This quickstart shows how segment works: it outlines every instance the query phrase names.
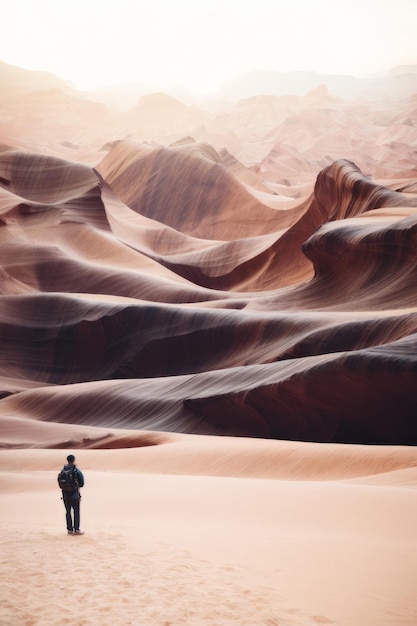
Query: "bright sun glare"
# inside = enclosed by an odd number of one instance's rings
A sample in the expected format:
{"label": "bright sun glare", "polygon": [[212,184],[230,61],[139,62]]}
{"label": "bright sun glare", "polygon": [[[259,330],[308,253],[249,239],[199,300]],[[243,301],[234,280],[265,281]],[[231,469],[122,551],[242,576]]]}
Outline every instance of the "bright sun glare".
{"label": "bright sun glare", "polygon": [[396,65],[417,62],[417,13],[415,0],[350,0],[349,4],[330,0],[259,0],[250,4],[235,0],[120,0],[113,2],[102,0],[74,0],[70,3],[58,3],[54,0],[7,0],[3,9],[3,24],[7,24],[0,41],[0,60],[29,69],[49,71],[72,82],[81,89],[131,82],[149,83],[161,88],[179,83],[195,95],[213,92],[223,82],[255,70],[291,71],[296,70],[314,70],[324,73],[352,74],[359,75],[385,71]]}

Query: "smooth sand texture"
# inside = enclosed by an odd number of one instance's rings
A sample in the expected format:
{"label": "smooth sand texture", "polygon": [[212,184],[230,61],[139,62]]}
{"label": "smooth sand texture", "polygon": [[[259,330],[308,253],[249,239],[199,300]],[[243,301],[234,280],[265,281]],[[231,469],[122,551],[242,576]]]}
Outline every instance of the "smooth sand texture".
{"label": "smooth sand texture", "polygon": [[[87,533],[81,537],[66,536],[64,509],[55,483],[57,471],[67,452],[52,450],[17,450],[1,452],[1,553],[2,571],[0,620],[2,624],[62,624],[64,619],[87,625],[243,624],[248,625],[366,624],[373,625],[415,624],[417,613],[415,591],[417,546],[415,528],[417,517],[417,454],[413,448],[346,446],[208,437],[175,435],[164,444],[134,449],[78,451],[77,459],[86,479],[82,502],[82,526]],[[264,468],[269,467],[269,477],[264,476]],[[63,595],[72,600],[63,602]]]}

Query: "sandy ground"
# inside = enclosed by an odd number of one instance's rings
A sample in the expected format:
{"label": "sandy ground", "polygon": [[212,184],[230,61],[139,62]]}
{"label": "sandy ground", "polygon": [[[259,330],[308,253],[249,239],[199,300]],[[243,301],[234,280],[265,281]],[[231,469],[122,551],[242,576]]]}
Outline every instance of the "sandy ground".
{"label": "sandy ground", "polygon": [[132,625],[141,626],[208,625],[287,626],[324,624],[381,626],[416,625],[417,619],[415,584],[417,577],[417,544],[415,531],[417,519],[417,453],[413,448],[346,446],[193,436],[175,436],[165,445],[119,450],[81,450],[75,453],[86,480],[82,501],[81,524],[86,534],[79,537],[66,535],[64,509],[56,483],[56,475],[68,452],[63,450],[5,450],[0,453],[1,481],[1,569],[0,622],[2,626],[57,625],[74,622],[82,626]]}

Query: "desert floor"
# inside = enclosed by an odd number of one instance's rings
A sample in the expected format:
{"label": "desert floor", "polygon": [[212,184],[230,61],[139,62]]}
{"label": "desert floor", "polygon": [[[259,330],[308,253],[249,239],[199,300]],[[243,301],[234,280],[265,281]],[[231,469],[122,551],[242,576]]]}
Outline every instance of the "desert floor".
{"label": "desert floor", "polygon": [[85,481],[80,518],[86,535],[78,537],[66,535],[64,510],[55,477],[66,456],[67,450],[4,450],[0,453],[1,481],[1,567],[6,576],[1,579],[0,618],[1,626],[57,625],[74,622],[80,625],[135,625],[139,626],[198,625],[287,626],[325,624],[381,626],[415,625],[417,618],[415,583],[417,576],[417,544],[415,531],[417,519],[417,453],[414,448],[386,446],[370,447],[179,435],[167,435],[161,445],[114,450],[75,450]]}

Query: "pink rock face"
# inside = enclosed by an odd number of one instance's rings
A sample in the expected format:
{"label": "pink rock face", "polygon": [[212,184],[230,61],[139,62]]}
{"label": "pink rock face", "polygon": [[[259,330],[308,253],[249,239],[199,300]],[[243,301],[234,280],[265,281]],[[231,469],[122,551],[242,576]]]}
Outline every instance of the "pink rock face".
{"label": "pink rock face", "polygon": [[[191,111],[164,97],[149,98],[124,117],[55,90],[49,96],[37,94],[33,122],[28,121],[30,94],[12,117],[11,95],[0,124],[0,392],[0,417],[25,422],[28,432],[42,421],[73,425],[71,437],[77,445],[95,446],[90,436],[98,427],[334,442],[417,444],[417,180],[415,99],[375,107],[332,99],[322,90],[301,98],[258,98],[218,116]],[[62,445],[62,432],[53,440],[41,433],[36,440],[39,445]],[[135,119],[146,120],[153,135],[145,142],[143,124],[135,137]],[[49,102],[50,127],[40,128],[36,116],[44,111]],[[237,126],[241,119],[258,119],[257,128]],[[5,430],[1,445],[14,446],[16,442]],[[132,138],[114,141],[123,132],[132,124]],[[188,137],[197,119],[205,123],[193,134],[200,142]],[[174,113],[182,119],[175,137]],[[34,443],[29,433],[20,446]],[[152,102],[158,104],[152,126]]]}

